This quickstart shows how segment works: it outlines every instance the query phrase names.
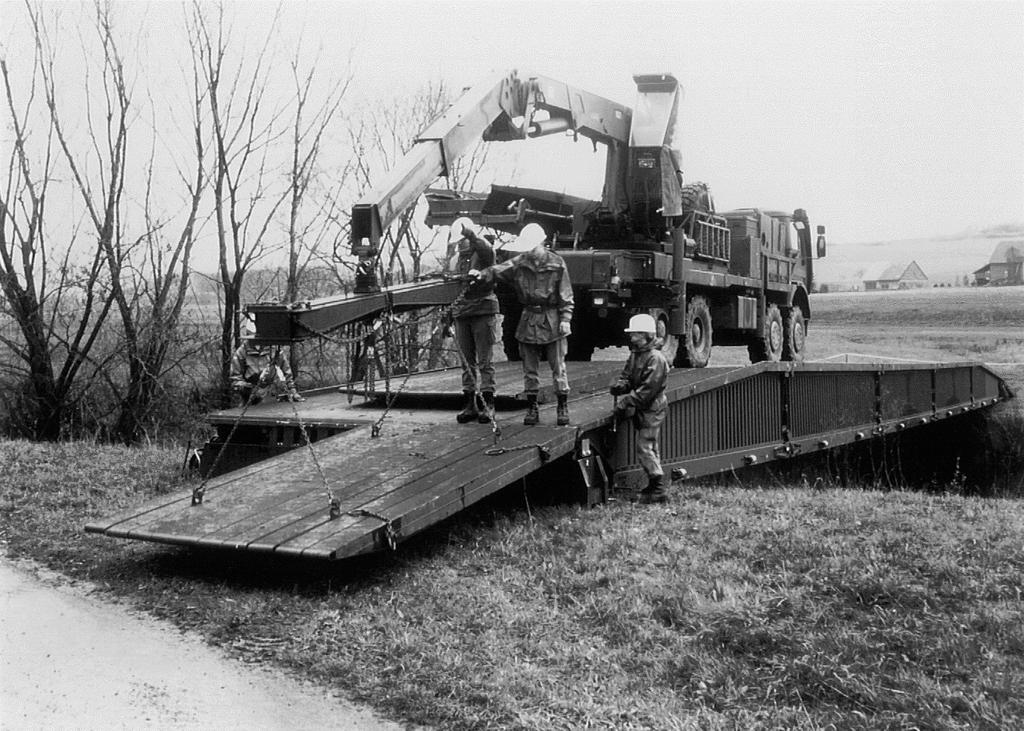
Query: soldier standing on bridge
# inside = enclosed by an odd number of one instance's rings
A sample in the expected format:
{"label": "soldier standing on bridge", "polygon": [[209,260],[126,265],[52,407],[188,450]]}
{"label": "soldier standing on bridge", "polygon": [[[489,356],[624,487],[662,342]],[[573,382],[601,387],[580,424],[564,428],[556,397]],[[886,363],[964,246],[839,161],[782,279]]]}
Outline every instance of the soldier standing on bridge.
{"label": "soldier standing on bridge", "polygon": [[[476,420],[480,423],[490,423],[494,410],[494,377],[493,352],[499,307],[493,283],[475,277],[452,309],[456,342],[461,354],[462,368],[462,385],[465,401],[462,411],[456,417],[459,424]],[[494,265],[494,252],[489,243],[476,232],[473,222],[468,218],[459,218],[451,226],[450,241],[457,246],[456,274],[463,275]],[[477,391],[482,396],[484,410],[477,410]]]}
{"label": "soldier standing on bridge", "polygon": [[528,401],[528,410],[523,424],[534,425],[540,421],[537,400],[540,383],[538,373],[541,356],[545,355],[550,366],[557,396],[557,425],[569,425],[567,401],[569,390],[565,361],[574,305],[573,292],[565,261],[546,246],[547,236],[540,224],[532,223],[524,227],[516,240],[504,249],[518,254],[512,259],[479,272],[469,272],[489,282],[502,281],[512,284],[523,308],[516,332],[524,373],[524,388]]}
{"label": "soldier standing on bridge", "polygon": [[665,388],[669,365],[657,342],[655,320],[650,314],[640,314],[632,317],[625,331],[630,336],[630,355],[619,377],[609,390],[613,396],[619,397],[616,403],[614,418],[620,420],[631,418],[637,433],[637,450],[640,463],[648,477],[648,485],[641,491],[640,500],[645,503],[662,503],[667,501],[665,478],[661,464],[658,441],[660,427],[668,410]]}

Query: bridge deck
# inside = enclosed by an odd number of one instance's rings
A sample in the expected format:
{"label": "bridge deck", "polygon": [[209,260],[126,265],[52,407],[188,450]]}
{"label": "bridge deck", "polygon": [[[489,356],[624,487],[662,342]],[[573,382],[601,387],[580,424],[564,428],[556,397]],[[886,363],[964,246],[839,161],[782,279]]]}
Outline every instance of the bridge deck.
{"label": "bridge deck", "polygon": [[[336,389],[320,389],[301,404],[275,403],[211,414],[210,421],[223,430],[254,428],[271,440],[272,457],[208,479],[202,501],[194,506],[191,494],[164,497],[85,527],[88,531],[114,537],[330,559],[337,559],[387,548],[538,470],[545,462],[542,449],[554,460],[579,452],[584,437],[605,453],[613,488],[634,489],[642,474],[636,460],[635,434],[628,424],[612,432],[607,386],[620,367],[615,363],[573,363],[572,426],[554,427],[554,405],[543,406],[540,426],[523,427],[521,402],[505,400],[498,415],[499,439],[490,425],[454,423],[459,386],[457,370],[411,376],[375,438],[370,431],[384,411],[379,399],[353,399]],[[980,364],[761,364],[751,366],[672,371],[668,384],[669,414],[662,432],[662,457],[666,469],[695,476],[806,453],[929,423],[993,404],[1010,395],[998,377]],[[518,375],[518,364],[502,364],[498,381],[507,394]],[[297,434],[300,419],[316,441],[307,446]],[[331,516],[330,497],[336,499],[336,517]],[[454,391],[456,399],[438,403]]]}

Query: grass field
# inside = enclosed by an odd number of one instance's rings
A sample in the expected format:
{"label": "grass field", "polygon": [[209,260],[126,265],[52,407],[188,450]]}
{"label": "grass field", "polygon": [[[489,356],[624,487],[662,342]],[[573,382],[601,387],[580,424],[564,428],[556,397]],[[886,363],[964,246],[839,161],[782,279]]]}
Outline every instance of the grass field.
{"label": "grass field", "polygon": [[[591,510],[542,504],[544,485],[532,486],[529,505],[517,489],[403,545],[401,551],[332,568],[118,541],[84,534],[82,524],[165,492],[190,489],[177,472],[182,453],[166,446],[132,450],[82,443],[47,445],[0,441],[0,538],[10,555],[35,559],[246,658],[274,664],[372,705],[392,718],[448,729],[917,728],[1003,729],[1024,727],[1024,505],[1018,497],[984,499],[960,494],[956,480],[929,491],[811,488],[783,482],[770,471],[739,473],[726,482],[678,485],[665,508],[613,503]],[[900,358],[992,360],[1024,392],[1024,290],[940,290],[816,297],[809,344],[814,357],[856,352]],[[746,354],[738,348],[716,349],[713,365]],[[1014,402],[1001,419],[1019,418],[1020,404]]]}

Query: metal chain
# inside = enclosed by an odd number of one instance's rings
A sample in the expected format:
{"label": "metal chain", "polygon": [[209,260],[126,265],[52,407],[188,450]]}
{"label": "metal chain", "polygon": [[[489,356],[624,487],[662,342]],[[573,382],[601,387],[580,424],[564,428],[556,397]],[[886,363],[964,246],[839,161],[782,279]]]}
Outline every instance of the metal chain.
{"label": "metal chain", "polygon": [[496,447],[485,450],[484,454],[488,456],[497,456],[513,452],[533,449],[537,449],[542,462],[546,462],[550,457],[550,450],[544,445],[537,443],[528,444],[510,447]]}
{"label": "metal chain", "polygon": [[393,551],[397,549],[397,540],[399,536],[399,532],[395,529],[392,519],[386,516],[367,509],[354,509],[346,514],[353,517],[370,517],[378,519],[384,523],[385,537],[389,549]]}
{"label": "metal chain", "polygon": [[[390,390],[390,380],[386,376],[386,385],[385,410],[371,428],[371,438],[378,438],[384,422],[402,390],[404,389],[413,373],[411,367],[407,372],[397,391],[392,394]],[[435,325],[428,337],[428,341],[432,339],[444,321],[444,317],[448,314],[463,301],[468,290],[468,284],[450,304],[437,309],[439,316]],[[465,361],[460,349],[457,349],[462,360],[465,368]],[[385,343],[385,349],[390,344]]]}
{"label": "metal chain", "polygon": [[200,485],[193,489],[191,504],[193,506],[202,504],[207,484],[214,473],[241,420],[252,403],[257,388],[253,388],[250,392],[240,412],[234,421],[228,435],[218,451],[217,455],[203,479]]}
{"label": "metal chain", "polygon": [[308,431],[294,400],[289,399],[304,440],[320,477],[328,500],[329,512],[329,519],[333,520],[340,517],[340,501],[333,493],[315,450],[309,438]]}

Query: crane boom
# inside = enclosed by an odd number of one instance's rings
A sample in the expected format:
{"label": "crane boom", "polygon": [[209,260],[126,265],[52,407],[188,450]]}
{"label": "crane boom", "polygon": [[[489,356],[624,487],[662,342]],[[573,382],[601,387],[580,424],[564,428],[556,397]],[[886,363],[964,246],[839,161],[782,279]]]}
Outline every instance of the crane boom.
{"label": "crane boom", "polygon": [[351,221],[351,251],[359,257],[356,276],[356,293],[379,292],[374,263],[382,238],[389,225],[421,195],[438,177],[448,175],[457,160],[480,141],[504,141],[519,140],[569,131],[612,147],[623,147],[628,144],[632,113],[629,107],[543,76],[520,77],[516,70],[488,79],[471,88],[419,136],[410,150],[378,185],[353,206]]}

